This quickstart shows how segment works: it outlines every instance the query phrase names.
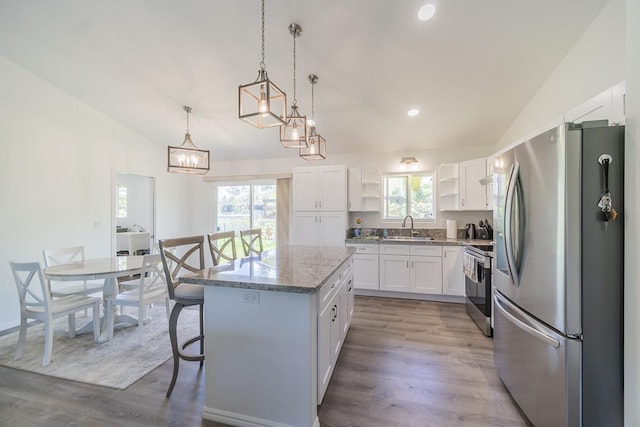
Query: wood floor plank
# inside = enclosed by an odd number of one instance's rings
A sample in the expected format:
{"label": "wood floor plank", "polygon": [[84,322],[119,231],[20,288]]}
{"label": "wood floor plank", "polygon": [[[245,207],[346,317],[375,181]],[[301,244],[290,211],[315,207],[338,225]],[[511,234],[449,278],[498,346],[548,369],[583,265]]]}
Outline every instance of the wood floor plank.
{"label": "wood floor plank", "polygon": [[[493,362],[493,341],[483,335],[467,315],[462,305],[456,304],[356,296],[356,313],[319,413],[321,427],[399,427],[496,426],[515,427],[528,426],[497,376]],[[220,427],[224,424],[202,421],[201,416],[204,399],[204,375],[196,363],[182,363],[176,387],[170,400],[164,397],[171,375],[172,361],[168,361],[124,391],[62,380],[0,366],[0,425],[13,427],[86,425],[95,426],[197,426]]]}

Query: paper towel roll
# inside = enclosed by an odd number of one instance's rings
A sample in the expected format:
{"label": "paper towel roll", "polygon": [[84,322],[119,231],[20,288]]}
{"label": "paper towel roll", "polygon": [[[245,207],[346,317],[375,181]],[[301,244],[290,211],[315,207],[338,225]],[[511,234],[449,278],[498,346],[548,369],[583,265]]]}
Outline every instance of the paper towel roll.
{"label": "paper towel roll", "polygon": [[447,230],[446,237],[449,239],[456,239],[457,237],[458,229],[457,224],[457,220],[447,220]]}

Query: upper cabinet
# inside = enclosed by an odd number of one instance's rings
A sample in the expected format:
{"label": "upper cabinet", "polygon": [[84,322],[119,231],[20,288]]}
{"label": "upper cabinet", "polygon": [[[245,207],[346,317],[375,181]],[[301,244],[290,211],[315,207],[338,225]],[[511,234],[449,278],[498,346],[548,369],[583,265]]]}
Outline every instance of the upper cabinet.
{"label": "upper cabinet", "polygon": [[380,211],[381,184],[381,179],[380,170],[376,168],[349,168],[348,173],[348,210],[356,212],[363,211]]}
{"label": "upper cabinet", "polygon": [[601,93],[582,104],[565,113],[564,117],[564,121],[569,122],[580,123],[584,121],[601,120],[608,120],[610,125],[617,124],[625,124],[625,82],[621,82],[613,87]]}
{"label": "upper cabinet", "polygon": [[302,167],[293,169],[293,211],[347,211],[347,170],[346,166],[334,166]]}
{"label": "upper cabinet", "polygon": [[482,183],[487,176],[486,163],[486,158],[459,162],[459,169],[460,183],[459,210],[487,210],[487,195],[486,193],[487,187]]}
{"label": "upper cabinet", "polygon": [[458,163],[442,164],[439,168],[438,177],[439,193],[439,209],[442,211],[453,211],[460,210],[471,211],[492,210],[490,182],[487,165],[488,159],[483,158]]}

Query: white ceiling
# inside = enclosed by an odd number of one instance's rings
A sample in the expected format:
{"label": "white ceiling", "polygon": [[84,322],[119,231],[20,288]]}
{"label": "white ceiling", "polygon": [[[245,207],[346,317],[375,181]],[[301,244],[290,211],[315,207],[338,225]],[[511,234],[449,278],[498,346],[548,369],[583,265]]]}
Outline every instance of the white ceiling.
{"label": "white ceiling", "polygon": [[[327,139],[328,153],[342,154],[366,151],[412,151],[444,147],[495,143],[603,7],[608,0],[270,0],[266,2],[266,63],[269,77],[292,98],[292,39],[287,26],[294,21],[304,29],[297,41],[298,104],[302,112],[311,115],[311,88],[305,77],[312,72],[318,75],[315,108],[318,131]],[[260,0],[46,0],[42,1],[0,0],[0,54],[159,145],[180,145],[186,125],[183,104],[192,106],[191,133],[195,145],[212,150],[213,159],[258,158],[296,156],[298,151],[281,147],[276,129],[257,129],[237,119],[238,85],[255,81],[260,61]],[[433,20],[421,23],[416,17],[419,7],[429,1],[438,7]],[[406,111],[415,105],[423,111],[418,117],[408,118]]]}

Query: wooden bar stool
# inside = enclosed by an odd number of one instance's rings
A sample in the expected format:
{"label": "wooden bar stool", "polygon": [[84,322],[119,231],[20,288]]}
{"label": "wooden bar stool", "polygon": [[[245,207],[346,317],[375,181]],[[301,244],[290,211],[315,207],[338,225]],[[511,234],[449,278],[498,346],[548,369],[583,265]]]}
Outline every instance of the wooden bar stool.
{"label": "wooden bar stool", "polygon": [[241,239],[245,256],[255,255],[263,252],[262,236],[261,229],[252,229],[250,230],[245,230],[240,232]]}
{"label": "wooden bar stool", "polygon": [[237,259],[235,240],[235,234],[234,230],[229,232],[222,232],[210,234],[207,236],[213,264],[215,266],[219,265],[220,262],[231,262]]}

